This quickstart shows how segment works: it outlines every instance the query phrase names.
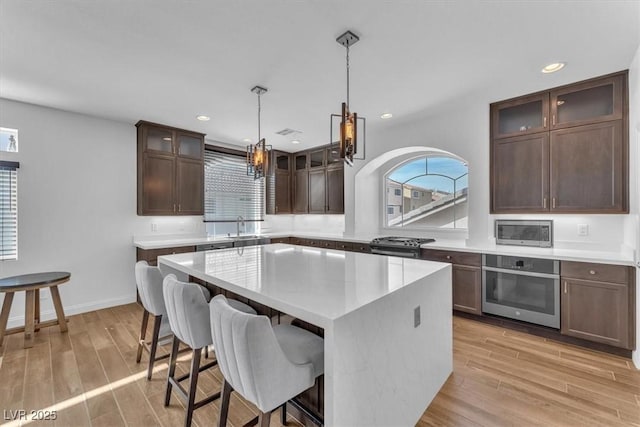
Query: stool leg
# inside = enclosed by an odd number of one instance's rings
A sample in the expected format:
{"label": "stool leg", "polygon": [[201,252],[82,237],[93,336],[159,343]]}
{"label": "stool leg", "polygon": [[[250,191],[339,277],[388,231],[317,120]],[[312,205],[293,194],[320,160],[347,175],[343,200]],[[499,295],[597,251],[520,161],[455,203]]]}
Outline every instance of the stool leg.
{"label": "stool leg", "polygon": [[172,386],[172,382],[175,377],[176,364],[177,360],[179,343],[179,339],[174,335],[172,345],[169,367],[167,379],[167,385],[166,390],[165,401],[164,405],[169,406],[171,396]]}
{"label": "stool leg", "polygon": [[60,329],[60,332],[67,332],[67,325],[59,293],[57,286],[52,286],[50,287],[53,303],[55,308],[56,314]]}
{"label": "stool leg", "polygon": [[24,341],[24,348],[28,348],[33,347],[34,341],[34,331],[35,309],[35,290],[27,290],[25,297],[25,318]]}
{"label": "stool leg", "polygon": [[149,312],[145,309],[143,312],[141,327],[138,344],[136,360],[136,364],[140,362],[143,349],[145,340],[147,326],[148,322]]}
{"label": "stool leg", "polygon": [[35,326],[35,332],[38,332],[40,329],[39,325],[40,323],[40,291],[39,289],[35,289],[35,316],[34,314],[35,323],[34,328]]}
{"label": "stool leg", "polygon": [[201,354],[201,349],[194,349],[192,353],[191,369],[189,382],[190,382],[187,405],[186,412],[185,427],[190,427],[191,425],[194,408],[197,386],[198,377],[199,373],[199,369]]}
{"label": "stool leg", "polygon": [[14,296],[14,292],[7,292],[5,294],[1,313],[0,314],[0,346],[2,346],[7,324],[11,306]]}
{"label": "stool leg", "polygon": [[233,389],[230,384],[230,383],[225,380],[223,380],[222,396],[218,427],[226,427],[228,415],[229,406],[231,393]]}
{"label": "stool leg", "polygon": [[151,380],[154,365],[156,358],[156,354],[159,336],[160,329],[161,325],[162,315],[157,315],[159,316],[154,316],[154,325],[152,339],[150,349],[148,370],[147,379]]}
{"label": "stool leg", "polygon": [[281,424],[285,427],[287,423],[286,418],[287,413],[286,410],[287,403],[285,402],[281,407]]}

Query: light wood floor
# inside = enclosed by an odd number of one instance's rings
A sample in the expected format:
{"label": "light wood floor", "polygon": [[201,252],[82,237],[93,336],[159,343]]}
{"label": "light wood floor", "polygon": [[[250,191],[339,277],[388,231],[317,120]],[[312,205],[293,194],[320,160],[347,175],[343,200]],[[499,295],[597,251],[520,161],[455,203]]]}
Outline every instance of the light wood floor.
{"label": "light wood floor", "polygon": [[[473,425],[494,426],[562,425],[571,426],[640,426],[640,372],[634,369],[629,360],[559,343],[454,316],[454,372],[425,413],[418,425],[459,426]],[[179,426],[183,424],[183,407],[176,396],[169,408],[163,406],[166,364],[160,361],[151,383],[145,379],[146,353],[140,366],[135,363],[136,340],[142,312],[136,303],[70,317],[69,332],[61,335],[56,327],[40,330],[34,348],[22,349],[23,339],[21,334],[7,336],[0,354],[0,424],[14,426],[30,424],[9,421],[12,411],[23,409],[29,414],[30,410],[58,411],[56,421],[34,421],[29,425],[84,426]],[[234,394],[230,410],[230,425],[240,426],[257,414],[254,407]],[[218,416],[219,400],[194,412],[194,426],[214,426]],[[198,389],[204,394],[219,390],[221,379],[219,371],[215,369],[202,374]],[[273,416],[271,426],[279,426],[279,416]],[[186,373],[186,357],[180,371]],[[299,426],[291,418],[288,425]]]}

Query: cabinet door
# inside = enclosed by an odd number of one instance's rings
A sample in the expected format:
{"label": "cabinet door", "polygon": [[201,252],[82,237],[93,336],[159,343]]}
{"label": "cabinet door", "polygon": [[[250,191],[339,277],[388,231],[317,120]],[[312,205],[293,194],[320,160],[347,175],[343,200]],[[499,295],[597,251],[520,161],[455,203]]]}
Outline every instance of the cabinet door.
{"label": "cabinet door", "polygon": [[538,133],[548,130],[549,102],[549,97],[548,93],[523,97],[513,100],[496,103],[491,105],[491,124],[492,139],[499,138],[510,137],[520,135]]}
{"label": "cabinet door", "polygon": [[307,169],[307,154],[305,153],[294,154],[294,167],[295,171],[298,171]]}
{"label": "cabinet door", "polygon": [[148,152],[153,152],[165,154],[174,154],[173,136],[174,137],[173,131],[169,129],[154,126],[144,125],[141,126],[143,145],[143,151]]}
{"label": "cabinet door", "polygon": [[138,215],[172,215],[176,211],[175,200],[175,171],[176,165],[174,156],[166,156],[149,153],[143,154],[141,181],[138,184]]}
{"label": "cabinet door", "polygon": [[547,211],[549,206],[549,138],[548,133],[543,133],[491,141],[491,213],[541,212]]}
{"label": "cabinet door", "polygon": [[326,174],[327,192],[327,213],[334,214],[340,214],[344,213],[344,167],[333,167],[331,168],[327,168]]}
{"label": "cabinet door", "polygon": [[289,171],[281,170],[277,169],[275,173],[275,213],[279,214],[284,213],[291,213],[291,192]]}
{"label": "cabinet door", "polygon": [[454,310],[462,311],[478,315],[482,315],[481,298],[481,268],[468,266],[454,265],[452,269],[453,305]]}
{"label": "cabinet door", "polygon": [[312,168],[316,168],[323,167],[326,165],[325,158],[325,149],[319,149],[321,150],[310,151],[309,154],[309,167]]}
{"label": "cabinet door", "polygon": [[305,170],[301,171],[296,171],[294,177],[294,182],[293,213],[308,213],[308,183],[309,173]]}
{"label": "cabinet door", "polygon": [[627,156],[623,142],[622,120],[576,127],[551,132],[550,153],[550,178],[551,212],[623,213],[627,211],[626,191],[627,173]]}
{"label": "cabinet door", "polygon": [[182,159],[177,159],[176,187],[177,199],[177,213],[181,215],[204,215],[204,169],[202,161]]}
{"label": "cabinet door", "polygon": [[562,309],[561,313],[561,333],[567,335],[624,348],[630,348],[629,324],[630,320],[629,305],[630,294],[628,285],[563,278],[561,298]]}
{"label": "cabinet door", "polygon": [[186,157],[196,159],[204,159],[204,145],[203,136],[196,134],[191,134],[183,132],[176,132],[177,154],[181,157]]}
{"label": "cabinet door", "polygon": [[323,168],[322,170],[313,170],[309,172],[309,213],[324,213],[326,206],[326,172]]}
{"label": "cabinet door", "polygon": [[606,121],[622,119],[623,115],[623,97],[625,92],[626,76],[621,75],[595,80],[562,88],[552,91],[550,96],[551,108],[551,130]]}

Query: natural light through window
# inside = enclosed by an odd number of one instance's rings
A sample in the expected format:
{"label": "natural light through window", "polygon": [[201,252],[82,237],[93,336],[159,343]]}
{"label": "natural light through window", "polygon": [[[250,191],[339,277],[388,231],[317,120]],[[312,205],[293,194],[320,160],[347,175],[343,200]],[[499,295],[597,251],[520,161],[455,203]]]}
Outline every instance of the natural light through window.
{"label": "natural light through window", "polygon": [[397,166],[388,173],[385,178],[385,227],[423,228],[425,227],[467,229],[468,207],[467,199],[468,193],[468,167],[466,161],[450,156],[446,156],[438,153],[410,160]]}

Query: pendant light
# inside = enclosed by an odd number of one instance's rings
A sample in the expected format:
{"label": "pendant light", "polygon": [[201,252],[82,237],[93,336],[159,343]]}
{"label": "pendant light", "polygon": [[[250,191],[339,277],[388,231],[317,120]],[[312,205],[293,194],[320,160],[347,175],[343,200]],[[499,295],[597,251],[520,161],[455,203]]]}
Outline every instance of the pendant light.
{"label": "pendant light", "polygon": [[339,157],[344,159],[345,163],[352,167],[358,147],[358,121],[362,122],[361,128],[362,134],[362,150],[363,156],[357,159],[364,160],[364,146],[366,138],[366,119],[363,117],[358,117],[357,113],[351,112],[349,104],[349,82],[350,72],[349,50],[352,45],[359,41],[359,37],[349,30],[336,39],[337,42],[346,48],[346,64],[347,86],[347,93],[346,102],[343,102],[341,108],[341,114],[331,114],[330,121],[331,119],[330,134],[331,142],[333,145],[333,128],[334,118],[340,118],[339,137]]}
{"label": "pendant light", "polygon": [[258,142],[254,145],[250,143],[247,147],[247,175],[249,176],[253,175],[254,179],[259,179],[265,176],[267,173],[269,165],[269,154],[272,148],[272,145],[267,145],[265,139],[261,138],[261,130],[260,126],[261,118],[261,104],[260,96],[267,92],[267,89],[259,86],[255,86],[250,91],[258,95]]}

